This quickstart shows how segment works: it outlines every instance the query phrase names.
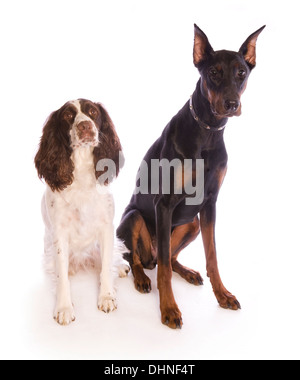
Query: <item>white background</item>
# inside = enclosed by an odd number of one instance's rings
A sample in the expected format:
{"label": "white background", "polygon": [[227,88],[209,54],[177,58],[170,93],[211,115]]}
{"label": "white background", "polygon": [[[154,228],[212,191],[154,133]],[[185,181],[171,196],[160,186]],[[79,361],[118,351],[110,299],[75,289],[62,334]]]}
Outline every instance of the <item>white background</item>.
{"label": "white background", "polygon": [[[275,1],[131,0],[122,1],[70,0],[11,0],[0,4],[0,116],[1,161],[0,359],[25,359],[299,359],[299,290],[300,251],[299,246],[299,20],[298,1]],[[118,311],[107,315],[96,310],[97,280],[94,274],[80,274],[71,280],[77,321],[64,329],[53,322],[54,295],[42,271],[43,241],[43,225],[40,212],[40,202],[45,186],[38,179],[33,163],[43,125],[48,115],[67,101],[83,97],[103,103],[112,117],[124,148],[126,165],[114,186],[117,225],[131,195],[138,166],[145,153],[171,118],[186,102],[196,86],[198,74],[192,63],[193,29],[194,21],[206,33],[214,49],[237,50],[249,35],[263,25],[268,24],[257,41],[257,66],[250,77],[247,90],[242,99],[243,115],[230,121],[224,133],[229,157],[228,173],[218,200],[217,243],[220,271],[224,284],[240,301],[243,309],[237,312],[221,309],[218,305],[206,275],[201,237],[180,255],[182,263],[200,271],[205,280],[204,287],[193,287],[177,275],[173,275],[173,288],[177,302],[183,314],[184,325],[182,330],[173,331],[161,324],[155,271],[146,271],[152,280],[152,294],[142,295],[134,289],[132,277],[118,280]]]}

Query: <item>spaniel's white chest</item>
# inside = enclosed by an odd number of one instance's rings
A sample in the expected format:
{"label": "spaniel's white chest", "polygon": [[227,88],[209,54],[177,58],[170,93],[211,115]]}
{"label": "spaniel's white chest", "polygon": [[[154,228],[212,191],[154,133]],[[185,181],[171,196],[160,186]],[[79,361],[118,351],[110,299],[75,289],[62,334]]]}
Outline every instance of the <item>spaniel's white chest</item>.
{"label": "spaniel's white chest", "polygon": [[92,156],[87,149],[79,152],[72,158],[75,162],[74,177],[73,183],[64,190],[60,192],[52,192],[49,187],[46,192],[45,199],[44,214],[46,225],[53,232],[52,236],[64,235],[69,243],[70,253],[78,255],[83,252],[92,251],[101,238],[101,233],[105,227],[112,225],[114,214],[114,203],[112,195],[108,186],[101,186],[97,181],[95,177],[94,167],[92,164]]}
{"label": "spaniel's white chest", "polygon": [[[82,188],[82,185],[77,187],[76,182],[58,196],[50,197],[50,207],[51,219],[54,219],[60,228],[62,228],[69,237],[70,245],[73,249],[83,249],[94,242],[98,240],[101,233],[101,229],[106,225],[112,223],[114,212],[114,205],[112,196],[108,189],[101,189],[101,185],[95,185],[91,187]],[[51,213],[51,205],[53,205],[53,210]]]}

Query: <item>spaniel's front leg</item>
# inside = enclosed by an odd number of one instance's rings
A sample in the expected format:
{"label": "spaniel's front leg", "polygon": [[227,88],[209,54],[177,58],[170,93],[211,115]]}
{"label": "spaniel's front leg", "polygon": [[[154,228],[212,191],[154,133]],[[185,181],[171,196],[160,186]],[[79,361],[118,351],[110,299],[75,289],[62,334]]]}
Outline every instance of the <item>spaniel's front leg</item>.
{"label": "spaniel's front leg", "polygon": [[54,319],[61,325],[68,325],[75,320],[74,308],[71,299],[71,294],[70,283],[68,274],[69,268],[69,248],[68,239],[61,237],[59,237],[55,245],[56,265],[57,287],[57,295],[56,304],[54,312]]}
{"label": "spaniel's front leg", "polygon": [[114,288],[113,283],[113,275],[112,271],[113,261],[114,237],[114,228],[112,224],[108,223],[102,230],[100,241],[100,251],[102,266],[100,277],[100,290],[98,300],[98,308],[103,311],[107,313],[116,309],[117,308],[116,297]]}

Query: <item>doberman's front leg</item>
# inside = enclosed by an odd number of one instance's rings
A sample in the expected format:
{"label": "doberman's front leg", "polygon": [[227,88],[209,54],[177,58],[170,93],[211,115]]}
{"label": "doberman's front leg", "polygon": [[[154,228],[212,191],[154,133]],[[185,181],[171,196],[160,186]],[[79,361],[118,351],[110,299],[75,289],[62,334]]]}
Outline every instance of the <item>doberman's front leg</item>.
{"label": "doberman's front leg", "polygon": [[200,212],[200,223],[201,229],[207,264],[207,274],[210,279],[213,289],[215,295],[221,307],[236,310],[241,308],[240,305],[235,296],[232,295],[224,286],[221,280],[218,268],[216,251],[215,236],[216,207],[215,202],[208,202]]}
{"label": "doberman's front leg", "polygon": [[173,210],[170,206],[165,204],[163,200],[160,200],[156,206],[156,220],[157,240],[158,262],[158,286],[160,298],[161,319],[163,324],[165,324],[169,327],[174,329],[182,327],[182,318],[181,313],[177,305],[173,294],[171,282],[172,276],[171,253],[171,246],[170,242],[171,236],[171,223]]}

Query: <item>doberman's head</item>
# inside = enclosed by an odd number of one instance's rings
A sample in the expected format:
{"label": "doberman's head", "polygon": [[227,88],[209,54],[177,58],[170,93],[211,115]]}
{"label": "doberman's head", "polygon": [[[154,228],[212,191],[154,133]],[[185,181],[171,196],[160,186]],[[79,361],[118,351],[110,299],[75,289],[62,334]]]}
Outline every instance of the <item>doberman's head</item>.
{"label": "doberman's head", "polygon": [[208,100],[212,112],[217,119],[233,116],[239,116],[241,113],[241,103],[240,98],[246,87],[248,78],[251,71],[256,66],[256,42],[259,35],[265,27],[264,26],[249,36],[243,44],[238,52],[234,52],[226,50],[214,51],[210,44],[206,35],[196,24],[195,27],[195,36],[193,56],[195,65],[198,69],[201,75],[200,87],[202,96]]}

